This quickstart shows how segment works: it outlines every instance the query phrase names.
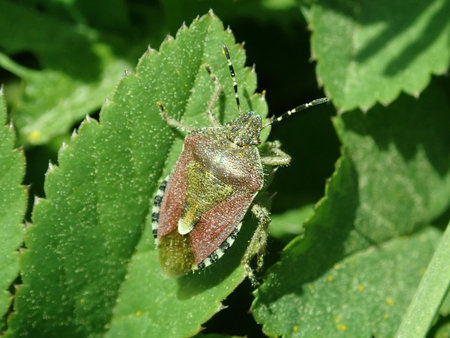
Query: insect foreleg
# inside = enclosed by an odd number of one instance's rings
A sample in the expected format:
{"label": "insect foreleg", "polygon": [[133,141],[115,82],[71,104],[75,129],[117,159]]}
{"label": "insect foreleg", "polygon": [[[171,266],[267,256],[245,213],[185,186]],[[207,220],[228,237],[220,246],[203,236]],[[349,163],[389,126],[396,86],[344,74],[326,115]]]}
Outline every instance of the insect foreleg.
{"label": "insect foreleg", "polygon": [[281,145],[282,144],[278,141],[273,141],[275,142],[267,142],[269,149],[269,151],[275,156],[266,156],[261,158],[261,162],[265,165],[276,166],[281,166],[288,165],[291,161],[291,157],[280,149]]}
{"label": "insect foreleg", "polygon": [[161,117],[165,120],[170,127],[179,129],[186,132],[189,132],[193,130],[193,128],[189,126],[185,125],[174,119],[170,117],[165,108],[162,102],[158,102],[157,104],[160,110]]}

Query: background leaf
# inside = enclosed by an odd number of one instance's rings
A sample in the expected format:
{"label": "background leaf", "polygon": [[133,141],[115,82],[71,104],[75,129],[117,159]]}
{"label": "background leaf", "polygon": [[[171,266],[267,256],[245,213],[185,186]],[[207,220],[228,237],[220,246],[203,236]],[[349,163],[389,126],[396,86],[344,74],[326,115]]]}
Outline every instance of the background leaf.
{"label": "background leaf", "polygon": [[[162,101],[169,112],[185,123],[198,126],[207,125],[205,111],[213,86],[204,66],[208,63],[223,85],[225,93],[215,111],[220,120],[227,121],[238,114],[227,64],[221,50],[223,41],[228,44],[241,88],[244,108],[249,109],[249,105],[264,117],[266,106],[260,96],[253,95],[256,84],[255,74],[249,68],[243,69],[245,60],[244,51],[235,45],[230,31],[224,31],[221,22],[211,13],[192,23],[190,28],[183,26],[175,39],[169,38],[163,43],[159,52],[150,49],[141,59],[135,74],[130,74],[121,81],[112,99],[103,106],[99,123],[91,119],[87,119],[69,145],[60,150],[58,167],[50,166],[45,187],[47,197],[34,207],[33,222],[26,239],[27,250],[23,257],[22,266],[24,284],[17,293],[16,311],[10,322],[10,335],[49,336],[57,333],[67,336],[84,336],[103,333],[107,328],[111,337],[123,333],[152,335],[169,331],[176,335],[192,334],[199,330],[201,324],[221,308],[220,301],[243,280],[243,270],[239,264],[239,244],[224,260],[218,274],[207,271],[176,280],[163,277],[160,273],[149,224],[143,229],[153,195],[160,181],[169,173],[181,149],[183,138],[160,118],[157,102]],[[166,311],[168,307],[183,313],[190,311],[190,317],[173,321],[176,312]],[[112,309],[117,300],[119,304],[112,315]]]}
{"label": "background leaf", "polygon": [[303,234],[304,231],[303,224],[307,219],[313,215],[314,210],[312,205],[306,205],[301,208],[290,210],[282,214],[275,215],[271,216],[270,231],[271,236],[281,239],[285,241],[289,240],[296,236],[296,235]]}
{"label": "background leaf", "polygon": [[428,227],[425,232],[418,232],[448,208],[450,197],[449,145],[450,138],[446,127],[450,124],[449,105],[445,93],[440,91],[439,85],[433,85],[418,101],[404,96],[388,109],[379,107],[368,112],[366,116],[361,112],[353,111],[336,118],[335,124],[345,148],[337,169],[327,188],[326,197],[320,201],[315,214],[305,225],[306,229],[305,238],[298,237],[286,247],[281,260],[270,271],[263,286],[258,290],[253,309],[257,321],[264,324],[264,330],[268,335],[330,336],[338,334],[349,336],[393,336],[425,269],[439,239],[438,231]]}
{"label": "background leaf", "polygon": [[[114,55],[113,47],[122,41],[110,36],[109,41],[103,41],[94,30],[77,28],[57,18],[15,3],[2,1],[0,5],[0,11],[4,13],[0,22],[0,46],[4,52],[0,54],[0,65],[23,80],[26,84],[23,88],[23,94],[15,96],[12,112],[15,123],[20,132],[21,142],[28,144],[44,144],[56,136],[64,134],[80,119],[99,108],[107,96],[113,89],[118,77],[122,74],[128,65],[125,60]],[[35,54],[41,69],[30,69],[19,64],[9,57],[31,52]],[[66,47],[60,49],[61,44]]]}
{"label": "background leaf", "polygon": [[440,307],[444,302],[445,297],[450,287],[450,270],[448,264],[450,261],[450,223],[446,229],[430,263],[428,268],[422,279],[418,289],[398,330],[396,336],[400,337],[419,336],[425,336],[438,312]]}
{"label": "background leaf", "polygon": [[429,83],[432,75],[445,73],[448,69],[450,60],[449,42],[450,38],[450,4],[447,0],[395,1],[384,0],[374,2],[369,0],[358,2],[342,1],[321,1],[314,4],[307,15],[312,31],[312,52],[317,61],[317,72],[327,94],[339,109],[345,111],[357,108],[367,110],[377,102],[388,104],[398,97],[402,91],[417,97]]}
{"label": "background leaf", "polygon": [[[25,167],[25,161],[22,152],[17,149],[13,149],[14,145],[14,134],[12,128],[12,124],[5,125],[7,119],[6,112],[6,107],[3,93],[3,89],[0,89],[0,244],[0,286],[0,314],[3,319],[6,314],[12,298],[9,288],[18,273],[19,267],[19,256],[18,249],[22,242],[24,229],[21,223],[25,214],[26,204],[26,191],[24,187],[20,185],[24,175]],[[5,323],[2,319],[1,328],[5,328]]]}

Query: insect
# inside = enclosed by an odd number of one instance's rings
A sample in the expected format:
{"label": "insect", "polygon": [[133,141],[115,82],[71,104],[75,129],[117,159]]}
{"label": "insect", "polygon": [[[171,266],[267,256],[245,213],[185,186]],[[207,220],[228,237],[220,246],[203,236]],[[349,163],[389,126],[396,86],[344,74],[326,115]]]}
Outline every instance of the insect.
{"label": "insect", "polygon": [[[266,142],[271,156],[261,156],[259,149],[262,121],[260,116],[251,111],[243,113],[241,109],[235,73],[227,47],[223,44],[223,49],[231,75],[239,117],[223,125],[216,120],[211,112],[222,90],[219,82],[208,66],[205,67],[214,85],[214,90],[207,107],[207,115],[211,126],[195,129],[169,117],[162,103],[158,103],[162,117],[169,126],[187,132],[183,150],[171,174],[164,180],[155,196],[152,214],[152,228],[158,249],[161,268],[164,274],[173,277],[183,275],[193,270],[203,269],[220,259],[234,242],[241,227],[244,216],[249,209],[257,217],[258,225],[242,258],[242,262],[246,274],[254,286],[258,284],[250,263],[253,257],[257,257],[257,270],[261,269],[267,240],[270,217],[269,211],[257,201],[258,192],[262,189],[264,182],[263,166],[281,166],[290,164],[291,157],[281,150],[279,142]],[[299,111],[329,101],[325,97],[296,107],[270,122],[267,126]]]}

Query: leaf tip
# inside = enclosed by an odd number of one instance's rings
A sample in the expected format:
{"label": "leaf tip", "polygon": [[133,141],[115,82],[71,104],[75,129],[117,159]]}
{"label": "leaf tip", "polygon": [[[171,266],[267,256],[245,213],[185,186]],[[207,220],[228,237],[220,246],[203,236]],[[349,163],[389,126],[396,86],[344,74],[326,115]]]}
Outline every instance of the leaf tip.
{"label": "leaf tip", "polygon": [[216,16],[215,15],[212,8],[210,8],[208,12],[208,15],[212,16]]}
{"label": "leaf tip", "polygon": [[173,36],[172,36],[169,34],[167,34],[163,42],[172,41],[174,40]]}
{"label": "leaf tip", "polygon": [[122,79],[123,79],[127,77],[133,73],[127,68],[125,68],[124,72],[123,70]]}
{"label": "leaf tip", "polygon": [[228,308],[228,306],[223,304],[221,301],[219,304],[218,312],[224,310]]}
{"label": "leaf tip", "polygon": [[152,48],[150,44],[148,44],[146,52],[148,54],[150,54],[156,51],[156,50]]}
{"label": "leaf tip", "polygon": [[24,224],[25,229],[31,228],[29,227],[33,224],[28,221],[25,221]]}
{"label": "leaf tip", "polygon": [[78,135],[78,131],[75,129],[74,129],[71,136],[70,137],[71,140],[75,140],[75,139]]}
{"label": "leaf tip", "polygon": [[309,62],[316,62],[317,60],[317,56],[314,49],[311,49],[309,60]]}
{"label": "leaf tip", "polygon": [[34,199],[33,205],[33,209],[44,199],[38,196],[35,196]]}
{"label": "leaf tip", "polygon": [[52,172],[57,166],[55,165],[50,161],[49,160],[48,168],[45,174],[45,176],[46,176]]}
{"label": "leaf tip", "polygon": [[323,82],[321,78],[322,77],[317,76],[317,79],[318,87],[321,88],[323,87]]}

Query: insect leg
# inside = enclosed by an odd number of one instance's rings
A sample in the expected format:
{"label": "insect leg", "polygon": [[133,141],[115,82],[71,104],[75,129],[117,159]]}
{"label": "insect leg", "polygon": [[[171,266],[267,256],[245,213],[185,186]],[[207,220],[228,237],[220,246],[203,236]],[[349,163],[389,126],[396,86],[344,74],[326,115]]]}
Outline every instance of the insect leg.
{"label": "insect leg", "polygon": [[275,142],[267,142],[269,149],[274,155],[275,156],[266,156],[261,158],[262,163],[266,165],[275,166],[279,166],[288,165],[291,161],[291,157],[280,149],[281,145],[282,144],[278,141],[273,141]]}
{"label": "insect leg", "polygon": [[157,102],[157,104],[160,110],[161,116],[167,123],[170,127],[180,129],[180,130],[188,132],[193,130],[193,128],[189,126],[185,125],[174,119],[170,117],[164,107],[162,102]]}
{"label": "insect leg", "polygon": [[214,84],[214,90],[207,107],[207,113],[210,124],[214,127],[221,127],[221,125],[215,118],[212,113],[213,106],[214,106],[218,99],[221,91],[221,86],[216,76],[213,74],[209,65],[206,65],[206,69],[210,77]]}
{"label": "insect leg", "polygon": [[244,266],[245,271],[253,286],[255,287],[259,284],[251,267],[250,264],[251,259],[256,255],[257,257],[257,266],[256,270],[258,271],[262,268],[263,264],[263,258],[267,241],[268,235],[268,227],[270,223],[269,211],[264,207],[258,204],[253,204],[251,210],[258,220],[258,226],[253,235],[248,246],[244,255],[241,262]]}

